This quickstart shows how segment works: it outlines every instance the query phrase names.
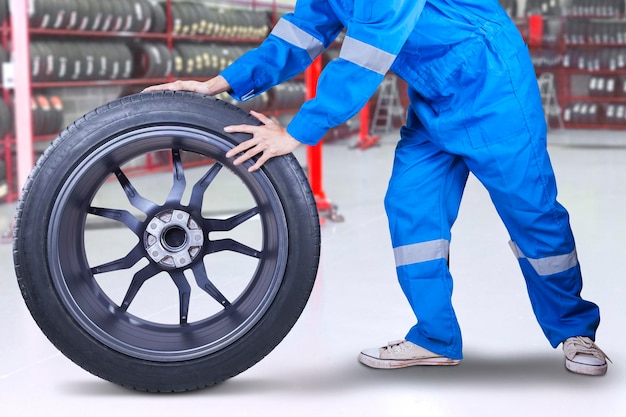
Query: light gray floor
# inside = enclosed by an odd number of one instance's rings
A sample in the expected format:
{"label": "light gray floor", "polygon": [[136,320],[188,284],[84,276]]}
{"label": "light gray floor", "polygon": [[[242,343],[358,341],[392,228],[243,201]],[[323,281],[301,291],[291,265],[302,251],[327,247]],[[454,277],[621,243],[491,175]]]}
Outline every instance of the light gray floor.
{"label": "light gray floor", "polygon": [[[327,221],[322,229],[322,255],[318,279],[308,306],[291,333],[267,358],[242,374],[214,388],[181,395],[153,395],[137,393],[100,380],[77,367],[52,347],[33,322],[19,294],[12,267],[11,245],[0,244],[0,314],[0,414],[4,416],[84,416],[137,415],[164,416],[181,415],[284,416],[383,416],[406,415],[435,417],[452,416],[623,416],[626,411],[626,307],[626,219],[626,135],[621,132],[584,132],[557,131],[551,133],[551,155],[559,183],[560,201],[569,209],[585,280],[583,296],[599,304],[603,315],[597,342],[614,361],[605,377],[593,378],[574,375],[564,369],[561,351],[551,349],[535,321],[517,264],[507,245],[508,237],[482,186],[470,176],[451,248],[451,263],[455,281],[455,305],[464,335],[465,359],[458,367],[413,368],[393,371],[370,370],[356,363],[358,351],[401,338],[414,320],[395,280],[393,261],[382,202],[391,163],[394,141],[386,137],[380,146],[363,151],[348,149],[349,139],[324,147],[324,185],[327,195],[346,219],[341,223]],[[0,206],[0,226],[6,227],[14,206]]]}

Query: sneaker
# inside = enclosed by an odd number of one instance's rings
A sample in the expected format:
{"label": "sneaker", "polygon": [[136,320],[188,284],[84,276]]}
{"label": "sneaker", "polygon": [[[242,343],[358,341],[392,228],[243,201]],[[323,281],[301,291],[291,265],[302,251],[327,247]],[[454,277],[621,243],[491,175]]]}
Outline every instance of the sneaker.
{"label": "sneaker", "polygon": [[583,337],[579,336],[568,338],[563,344],[563,349],[565,356],[565,365],[568,370],[575,373],[596,376],[605,374],[607,370],[607,359],[610,363],[608,356],[588,337]]}
{"label": "sneaker", "polygon": [[361,352],[358,359],[361,363],[372,368],[387,369],[392,369],[420,365],[457,365],[461,360],[455,360],[436,354],[406,340],[398,340],[400,341],[389,342],[388,345],[380,348],[367,349]]}

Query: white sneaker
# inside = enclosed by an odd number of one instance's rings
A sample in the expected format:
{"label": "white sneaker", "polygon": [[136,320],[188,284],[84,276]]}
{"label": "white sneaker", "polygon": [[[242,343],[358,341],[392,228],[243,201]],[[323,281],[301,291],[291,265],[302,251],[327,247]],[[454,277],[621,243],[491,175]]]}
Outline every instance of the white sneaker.
{"label": "white sneaker", "polygon": [[461,361],[451,359],[431,352],[411,342],[404,340],[388,342],[388,345],[380,348],[367,349],[361,352],[358,359],[361,363],[372,368],[389,369],[401,368],[420,365],[457,365]]}
{"label": "white sneaker", "polygon": [[607,359],[610,363],[608,356],[588,337],[583,337],[579,336],[569,338],[563,342],[563,349],[565,356],[565,365],[568,370],[574,373],[597,376],[606,374],[607,370]]}

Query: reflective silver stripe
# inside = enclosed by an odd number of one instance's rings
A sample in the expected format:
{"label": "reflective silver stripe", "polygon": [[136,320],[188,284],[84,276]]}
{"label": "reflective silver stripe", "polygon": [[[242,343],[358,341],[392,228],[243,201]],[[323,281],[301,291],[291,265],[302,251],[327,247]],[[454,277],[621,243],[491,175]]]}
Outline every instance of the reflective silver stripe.
{"label": "reflective silver stripe", "polygon": [[278,37],[291,44],[306,50],[312,60],[318,57],[325,49],[323,43],[319,40],[298,27],[289,21],[281,18],[271,32],[271,34]]}
{"label": "reflective silver stripe", "polygon": [[577,265],[578,263],[577,254],[575,249],[571,252],[567,254],[552,256],[544,258],[536,259],[529,258],[525,256],[515,242],[510,241],[509,244],[515,255],[519,259],[527,259],[537,274],[543,276],[556,274],[567,270]]}
{"label": "reflective silver stripe", "polygon": [[353,38],[345,36],[340,53],[340,58],[351,62],[357,65],[383,75],[385,75],[395,60],[396,56],[373,46]]}
{"label": "reflective silver stripe", "polygon": [[423,262],[439,259],[447,259],[449,252],[449,241],[443,239],[430,241],[402,246],[394,248],[394,253],[396,265],[398,267]]}
{"label": "reflective silver stripe", "polygon": [[255,96],[255,90],[253,89],[247,93],[241,96],[241,100],[244,101],[246,101]]}

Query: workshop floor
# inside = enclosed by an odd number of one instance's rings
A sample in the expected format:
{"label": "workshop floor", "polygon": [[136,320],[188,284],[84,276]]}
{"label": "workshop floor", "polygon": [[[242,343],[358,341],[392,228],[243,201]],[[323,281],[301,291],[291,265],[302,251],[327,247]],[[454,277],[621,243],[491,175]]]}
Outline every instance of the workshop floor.
{"label": "workshop floor", "polygon": [[[378,146],[363,151],[348,148],[351,140],[338,141],[324,147],[324,190],[345,220],[341,222],[326,221],[322,228],[322,253],[318,279],[306,310],[290,334],[269,356],[247,371],[216,387],[186,394],[158,395],[137,393],[96,378],[69,361],[51,345],[36,326],[22,300],[15,280],[10,243],[0,245],[0,314],[0,414],[4,416],[215,416],[385,416],[406,415],[432,417],[500,416],[623,416],[626,409],[626,218],[626,141],[623,132],[574,131],[552,131],[550,152],[559,185],[560,201],[568,208],[585,280],[584,297],[600,305],[602,316],[597,342],[613,361],[606,376],[597,378],[575,375],[565,371],[561,350],[550,348],[534,318],[517,263],[509,248],[507,235],[483,187],[470,176],[451,248],[451,266],[455,281],[454,302],[464,336],[464,361],[457,367],[420,367],[391,371],[371,370],[356,362],[359,350],[402,338],[414,320],[395,279],[394,265],[382,201],[390,171],[395,135],[385,136]],[[8,228],[14,205],[0,205],[0,227]],[[298,158],[305,160],[301,149]]]}

